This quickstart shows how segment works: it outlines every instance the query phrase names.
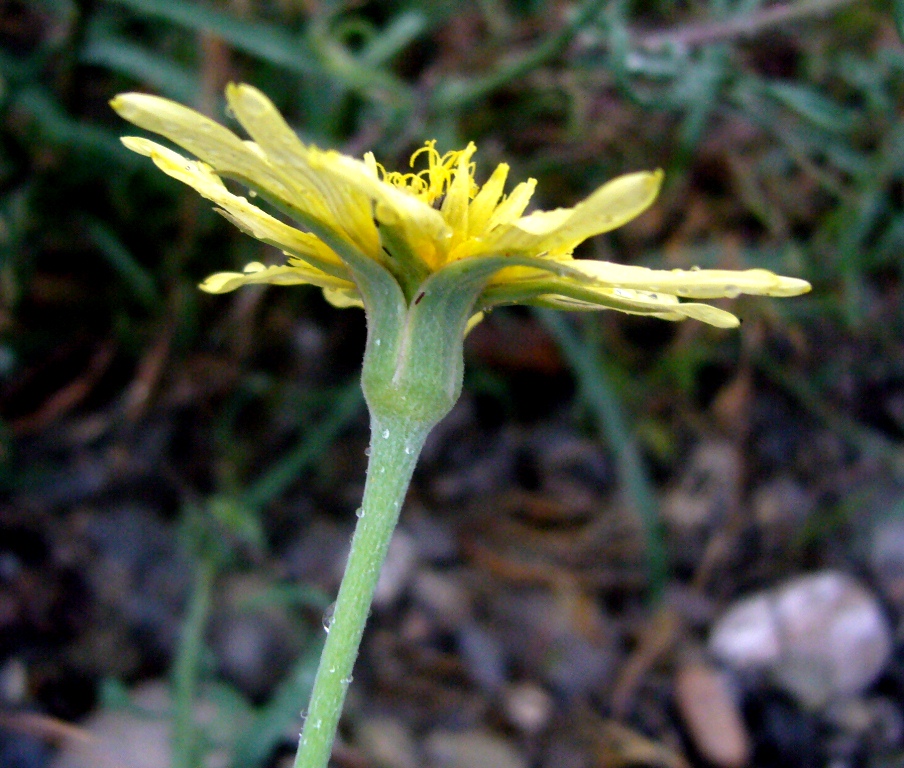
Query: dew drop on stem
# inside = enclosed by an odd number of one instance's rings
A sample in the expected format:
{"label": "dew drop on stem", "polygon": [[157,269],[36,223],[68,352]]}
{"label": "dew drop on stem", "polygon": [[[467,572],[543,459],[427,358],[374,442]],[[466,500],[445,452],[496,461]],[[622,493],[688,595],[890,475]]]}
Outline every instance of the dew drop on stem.
{"label": "dew drop on stem", "polygon": [[323,615],[323,626],[326,633],[328,634],[332,626],[335,608],[335,601],[326,609]]}

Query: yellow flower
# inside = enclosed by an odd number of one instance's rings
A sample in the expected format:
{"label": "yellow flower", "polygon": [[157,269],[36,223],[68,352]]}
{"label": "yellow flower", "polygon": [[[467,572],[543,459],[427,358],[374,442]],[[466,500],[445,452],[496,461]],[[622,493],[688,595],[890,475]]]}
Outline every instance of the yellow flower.
{"label": "yellow flower", "polygon": [[[128,93],[114,98],[111,105],[124,118],[175,143],[199,159],[188,159],[146,138],[124,137],[126,147],[150,157],[162,171],[189,185],[218,206],[217,210],[248,234],[283,251],[289,257],[286,266],[247,265],[243,272],[216,273],[199,286],[207,292],[222,293],[250,283],[311,284],[321,287],[328,300],[339,306],[362,305],[361,275],[367,261],[379,264],[395,277],[408,303],[417,303],[428,278],[461,262],[487,262],[479,293],[471,310],[473,321],[494,306],[519,303],[583,310],[608,308],[675,321],[690,317],[721,327],[735,327],[739,320],[725,310],[685,299],[733,298],[742,293],[790,297],[810,290],[804,280],[778,276],[766,270],[657,270],[571,257],[575,247],[588,238],[615,229],[642,213],[655,199],[662,181],[661,171],[627,174],[606,183],[574,208],[524,214],[536,185],[532,178],[503,195],[509,167],[501,163],[481,187],[475,182],[474,145],[441,155],[431,141],[411,156],[412,169],[426,161],[426,169],[409,173],[387,172],[369,152],[362,160],[303,144],[264,94],[248,85],[230,85],[225,92],[230,111],[253,140],[245,141],[221,125],[188,108],[160,97]],[[228,189],[220,177],[236,180],[249,188],[252,195],[303,228],[290,225]]]}

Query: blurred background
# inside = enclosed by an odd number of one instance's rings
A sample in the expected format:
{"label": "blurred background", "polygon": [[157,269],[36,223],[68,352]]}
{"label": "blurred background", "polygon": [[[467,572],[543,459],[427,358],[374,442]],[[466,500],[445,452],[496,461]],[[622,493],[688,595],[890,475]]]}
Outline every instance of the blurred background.
{"label": "blurred background", "polygon": [[633,223],[582,247],[581,256],[659,267],[766,268],[813,282],[805,298],[726,301],[744,320],[738,332],[605,313],[581,317],[498,310],[470,335],[462,401],[430,438],[392,546],[346,708],[333,764],[353,768],[573,768],[645,766],[904,766],[904,663],[899,628],[904,606],[904,53],[895,23],[904,6],[876,0],[756,0],[319,2],[315,0],[1,0],[0,19],[0,765],[14,768],[288,766],[363,487],[368,424],[357,381],[365,333],[363,313],[331,308],[315,289],[253,288],[213,298],[195,289],[207,274],[280,255],[228,226],[202,199],[121,146],[117,137],[134,132],[106,104],[119,91],[138,90],[174,98],[231,125],[220,96],[227,81],[248,81],[269,94],[304,140],[357,155],[371,149],[388,168],[402,168],[412,150],[434,137],[441,152],[477,142],[478,181],[504,160],[515,182],[536,177],[538,208],[572,205],[617,173],[662,167],[668,181],[656,205]]}

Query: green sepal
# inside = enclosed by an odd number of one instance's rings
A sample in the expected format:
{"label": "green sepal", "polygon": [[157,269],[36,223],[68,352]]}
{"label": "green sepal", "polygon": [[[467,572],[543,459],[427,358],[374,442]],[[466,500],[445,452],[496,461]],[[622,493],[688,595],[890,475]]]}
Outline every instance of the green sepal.
{"label": "green sepal", "polygon": [[416,253],[409,245],[403,230],[397,226],[381,222],[379,228],[382,245],[391,256],[387,263],[387,268],[391,270],[396,277],[408,301],[412,300],[416,294],[417,287],[428,278],[431,269]]}
{"label": "green sepal", "polygon": [[[446,266],[422,282],[406,307],[400,307],[401,289],[391,301],[388,292],[372,290],[373,298],[364,297],[369,327],[362,379],[362,386],[372,414],[383,423],[399,422],[432,426],[448,413],[460,395],[463,375],[463,342],[467,324],[483,291],[494,274],[505,267],[526,266],[587,281],[586,276],[563,263],[519,254],[499,254],[460,260]],[[365,294],[364,281],[355,276],[358,287]]]}

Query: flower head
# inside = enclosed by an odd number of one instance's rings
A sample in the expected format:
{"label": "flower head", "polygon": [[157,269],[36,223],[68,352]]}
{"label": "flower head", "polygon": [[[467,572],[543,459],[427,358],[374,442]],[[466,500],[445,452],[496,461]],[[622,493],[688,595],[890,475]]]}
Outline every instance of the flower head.
{"label": "flower head", "polygon": [[[282,266],[247,265],[243,271],[212,274],[199,287],[216,294],[254,283],[311,284],[321,287],[327,299],[338,306],[368,305],[365,274],[377,264],[391,274],[409,303],[418,302],[431,278],[444,273],[478,276],[479,285],[469,312],[474,320],[493,306],[520,303],[584,310],[605,308],[675,320],[691,317],[720,327],[735,327],[738,319],[722,309],[686,299],[732,298],[744,293],[787,297],[803,293],[811,287],[803,280],[778,276],[766,270],[656,270],[572,257],[575,247],[588,238],[615,229],[642,213],[655,199],[662,181],[661,171],[631,173],[607,182],[574,208],[525,213],[536,184],[532,178],[504,194],[509,167],[500,163],[482,186],[475,183],[474,144],[442,155],[431,141],[412,155],[410,172],[387,171],[369,152],[362,160],[304,144],[261,91],[247,85],[230,85],[225,92],[230,111],[251,137],[250,142],[191,109],[160,97],[124,93],[111,102],[122,117],[177,144],[198,159],[189,159],[153,141],[132,137],[122,139],[128,148],[150,157],[162,171],[189,185],[218,206],[217,210],[246,233],[283,251],[289,260]],[[235,179],[294,224],[289,224],[227,188],[221,178]]]}

